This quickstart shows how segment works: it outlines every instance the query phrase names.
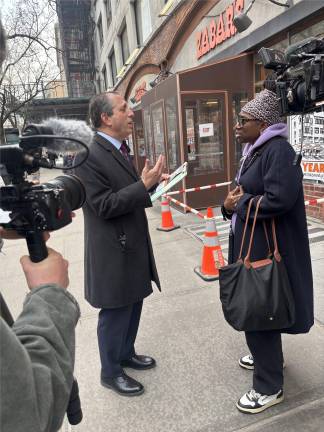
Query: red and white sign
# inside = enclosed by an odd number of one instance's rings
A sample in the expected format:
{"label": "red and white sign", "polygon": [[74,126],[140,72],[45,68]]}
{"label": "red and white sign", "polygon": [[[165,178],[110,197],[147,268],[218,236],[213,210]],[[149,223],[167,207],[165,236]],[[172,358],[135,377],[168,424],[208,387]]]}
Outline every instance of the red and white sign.
{"label": "red and white sign", "polygon": [[214,18],[212,18],[207,26],[196,34],[196,57],[199,59],[228,39],[233,37],[237,31],[233,23],[234,16],[242,12],[244,8],[244,0],[236,0],[226,8],[227,9]]}
{"label": "red and white sign", "polygon": [[199,124],[199,135],[201,138],[204,137],[209,137],[214,135],[214,128],[213,123],[207,123],[205,124]]}

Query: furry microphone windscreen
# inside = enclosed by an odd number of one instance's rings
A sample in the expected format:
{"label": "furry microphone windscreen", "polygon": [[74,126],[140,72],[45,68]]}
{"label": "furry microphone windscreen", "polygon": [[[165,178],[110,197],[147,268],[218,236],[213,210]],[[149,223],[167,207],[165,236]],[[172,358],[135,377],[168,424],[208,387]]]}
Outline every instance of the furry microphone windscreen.
{"label": "furry microphone windscreen", "polygon": [[[42,126],[48,127],[52,129],[54,135],[70,138],[74,138],[84,143],[88,148],[91,143],[94,136],[94,132],[92,130],[84,121],[71,119],[49,118],[41,123]],[[63,153],[74,151],[81,151],[80,144],[68,140],[54,139],[48,144],[47,149],[58,152]]]}

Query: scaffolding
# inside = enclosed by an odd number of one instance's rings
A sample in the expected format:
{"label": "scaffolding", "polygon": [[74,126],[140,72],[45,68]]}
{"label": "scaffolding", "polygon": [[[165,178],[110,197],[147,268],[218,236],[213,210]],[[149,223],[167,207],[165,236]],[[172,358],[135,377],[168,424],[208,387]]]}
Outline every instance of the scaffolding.
{"label": "scaffolding", "polygon": [[91,0],[57,0],[57,10],[60,39],[65,75],[67,83],[68,96],[73,98],[78,97],[87,97],[91,96],[95,93],[94,78],[94,58],[92,38],[94,29],[94,25],[92,20],[90,11],[91,7]]}

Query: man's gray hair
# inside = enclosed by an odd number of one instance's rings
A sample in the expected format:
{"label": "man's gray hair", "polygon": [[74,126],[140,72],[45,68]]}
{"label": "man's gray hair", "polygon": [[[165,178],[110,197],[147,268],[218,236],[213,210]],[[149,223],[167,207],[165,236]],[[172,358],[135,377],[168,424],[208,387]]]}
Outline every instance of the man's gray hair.
{"label": "man's gray hair", "polygon": [[105,113],[109,116],[113,116],[113,106],[110,95],[119,94],[118,92],[110,91],[94,95],[91,99],[89,105],[89,115],[92,125],[96,129],[100,127],[102,123],[101,114]]}

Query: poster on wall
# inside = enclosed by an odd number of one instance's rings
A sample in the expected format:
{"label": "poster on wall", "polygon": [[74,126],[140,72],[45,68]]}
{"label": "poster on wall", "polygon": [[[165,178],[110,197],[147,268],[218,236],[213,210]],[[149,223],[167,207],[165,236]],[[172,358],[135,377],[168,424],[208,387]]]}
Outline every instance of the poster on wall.
{"label": "poster on wall", "polygon": [[301,165],[304,175],[304,180],[324,183],[324,112],[317,112],[313,113],[308,113],[303,116],[297,115],[288,117],[288,123],[290,135],[289,139],[295,151],[302,154],[302,160]]}
{"label": "poster on wall", "polygon": [[304,179],[315,180],[319,181],[323,183],[324,183],[324,161],[308,160],[302,160],[301,164],[304,175]]}
{"label": "poster on wall", "polygon": [[213,123],[207,123],[205,124],[199,124],[199,135],[201,138],[204,137],[209,137],[214,135],[214,127]]}

